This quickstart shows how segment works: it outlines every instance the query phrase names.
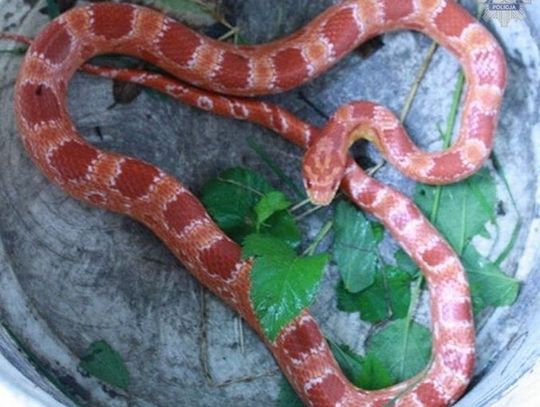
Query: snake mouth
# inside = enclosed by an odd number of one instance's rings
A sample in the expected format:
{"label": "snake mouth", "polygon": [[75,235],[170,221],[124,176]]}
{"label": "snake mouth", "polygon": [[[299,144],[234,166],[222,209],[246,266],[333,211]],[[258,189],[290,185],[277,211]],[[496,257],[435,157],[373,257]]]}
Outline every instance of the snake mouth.
{"label": "snake mouth", "polygon": [[333,200],[336,194],[339,183],[340,182],[336,182],[332,184],[317,184],[306,180],[304,181],[306,192],[310,201],[313,205],[320,206],[328,206]]}
{"label": "snake mouth", "polygon": [[332,197],[328,198],[323,195],[308,193],[308,196],[312,204],[318,206],[328,206],[332,201]]}

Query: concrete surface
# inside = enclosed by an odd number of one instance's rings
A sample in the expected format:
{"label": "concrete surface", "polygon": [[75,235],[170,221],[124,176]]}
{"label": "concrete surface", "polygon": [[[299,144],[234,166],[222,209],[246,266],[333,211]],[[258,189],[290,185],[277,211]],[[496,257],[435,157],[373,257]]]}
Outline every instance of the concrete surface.
{"label": "concrete surface", "polygon": [[[14,367],[66,406],[73,402],[57,389],[61,388],[82,405],[95,406],[274,406],[280,379],[275,364],[257,337],[222,303],[206,293],[149,231],[127,218],[99,211],[71,200],[43,178],[24,153],[12,119],[12,89],[20,57],[0,55],[0,95],[0,208],[0,317],[7,330],[0,335],[0,351]],[[473,389],[458,405],[464,407],[490,406],[531,373],[540,357],[537,345],[540,340],[540,260],[537,249],[540,238],[538,177],[540,173],[539,68],[538,34],[529,20],[501,28],[495,22],[489,25],[500,39],[508,55],[510,79],[498,132],[496,151],[508,179],[524,224],[513,251],[503,269],[524,282],[516,305],[483,313],[478,322],[478,366]],[[113,103],[110,82],[78,74],[71,84],[69,106],[79,130],[95,145],[139,157],[157,164],[177,176],[196,193],[205,182],[224,168],[241,164],[267,174],[276,186],[279,182],[246,143],[250,137],[260,145],[299,183],[301,152],[276,136],[254,125],[216,117],[145,92],[132,103],[107,109]],[[431,42],[424,36],[402,31],[382,36],[383,46],[367,59],[355,52],[325,76],[296,91],[273,98],[302,117],[320,125],[339,105],[355,99],[371,99],[399,112]],[[326,0],[275,0],[270,9],[264,0],[227,0],[224,5],[250,42],[262,42],[295,30],[332,3]],[[445,122],[458,69],[456,62],[444,51],[438,49],[405,125],[419,145],[432,150],[439,146],[437,125]],[[129,392],[115,391],[78,370],[79,356],[92,341],[104,339],[123,355],[132,378]],[[360,350],[369,327],[359,322],[358,316],[336,312],[333,290],[338,273],[330,269],[313,310],[328,336]],[[0,4],[0,25],[33,36],[47,19],[26,1],[12,0]],[[518,217],[500,186],[500,198],[508,211],[497,220],[500,225],[496,242],[478,242],[480,247],[493,247],[492,255],[503,249]],[[376,176],[408,193],[414,185],[388,166]],[[302,224],[307,234],[312,237],[329,214],[322,211]],[[370,147],[366,152],[375,163],[380,159]],[[204,337],[208,346],[200,346]]]}

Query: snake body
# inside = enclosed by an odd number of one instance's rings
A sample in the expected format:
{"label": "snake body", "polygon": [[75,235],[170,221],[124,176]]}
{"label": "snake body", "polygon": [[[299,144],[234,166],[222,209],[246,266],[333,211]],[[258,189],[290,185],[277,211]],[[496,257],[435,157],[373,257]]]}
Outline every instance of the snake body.
{"label": "snake body", "polygon": [[[22,63],[16,85],[15,100],[16,119],[27,152],[44,174],[71,196],[104,209],[128,215],[148,226],[172,251],[191,273],[235,310],[262,336],[281,368],[301,398],[310,406],[381,406],[391,403],[398,406],[444,406],[455,402],[468,385],[474,365],[474,331],[469,290],[464,271],[455,253],[407,197],[366,175],[346,153],[351,141],[362,136],[374,142],[385,156],[405,174],[417,180],[438,183],[454,182],[475,172],[489,154],[507,73],[502,50],[492,36],[462,8],[451,0],[411,0],[389,1],[347,0],[331,7],[301,30],[281,40],[259,46],[235,46],[213,41],[154,11],[128,4],[96,4],[71,10],[49,23],[33,42]],[[173,77],[141,72],[97,69],[103,74],[152,86],[190,104],[223,115],[253,121],[270,128],[302,147],[310,147],[303,166],[310,197],[325,203],[339,185],[352,201],[379,219],[424,272],[430,289],[433,333],[433,355],[428,368],[404,383],[378,391],[364,391],[353,386],[340,371],[315,320],[305,310],[282,330],[274,342],[266,339],[249,297],[252,260],[241,259],[241,248],[217,227],[198,200],[180,182],[149,163],[96,148],[85,142],[75,129],[66,107],[67,84],[74,73],[90,57],[115,52],[139,57],[167,71]],[[451,51],[462,63],[468,83],[459,138],[451,149],[437,153],[422,152],[411,142],[397,119],[386,109],[367,102],[355,102],[338,110],[324,130],[315,128],[277,106],[243,97],[287,91],[321,74],[369,37],[396,29],[421,30]]]}

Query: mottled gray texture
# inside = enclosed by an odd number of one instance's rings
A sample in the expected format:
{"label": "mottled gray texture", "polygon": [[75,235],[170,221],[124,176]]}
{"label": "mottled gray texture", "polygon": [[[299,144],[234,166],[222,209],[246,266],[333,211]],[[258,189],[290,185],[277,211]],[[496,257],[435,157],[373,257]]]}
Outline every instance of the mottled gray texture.
{"label": "mottled gray texture", "polygon": [[[197,405],[272,406],[278,394],[278,376],[275,364],[259,339],[213,296],[204,293],[199,284],[180,267],[168,250],[146,229],[127,218],[90,208],[69,198],[43,178],[23,150],[13,122],[12,106],[13,84],[20,58],[2,55],[0,61],[2,133],[0,139],[0,281],[0,314],[3,322],[51,375],[76,396],[80,403],[95,406],[145,406]],[[525,281],[518,303],[512,307],[485,312],[479,322],[477,384],[459,405],[468,407],[488,405],[523,374],[540,355],[533,345],[539,341],[540,270],[537,249],[540,233],[537,206],[540,200],[537,183],[540,171],[538,110],[540,75],[537,43],[524,22],[502,29],[494,26],[508,53],[510,79],[498,134],[496,152],[510,183],[525,225],[504,269]],[[78,74],[71,84],[69,106],[78,129],[96,146],[132,155],[154,163],[177,176],[197,194],[202,184],[222,169],[241,164],[265,173],[279,186],[279,182],[245,143],[251,137],[299,183],[300,151],[273,134],[254,125],[216,117],[144,91],[131,105],[111,107],[111,82]],[[431,41],[421,35],[405,32],[384,35],[385,46],[366,59],[354,53],[323,77],[297,91],[273,98],[299,115],[320,125],[339,105],[355,99],[371,99],[399,112]],[[269,2],[261,0],[227,0],[225,5],[246,38],[259,43],[295,30],[329,5],[332,1],[284,0]],[[446,121],[458,66],[445,51],[438,50],[406,123],[414,139],[426,149],[439,148],[437,125]],[[78,370],[78,358],[89,343],[103,338],[123,355],[133,379],[129,394],[115,392]],[[330,269],[313,310],[328,336],[360,350],[369,329],[356,316],[335,311],[334,287],[337,273]],[[2,26],[21,26],[21,32],[34,35],[46,20],[35,11],[27,17],[29,9],[19,0],[1,5]],[[22,371],[62,401],[69,403],[29,365],[26,358],[5,335],[0,335],[0,350]],[[517,218],[501,186],[501,198],[508,212],[499,218],[498,240],[493,253],[502,250]],[[387,165],[377,176],[406,192],[412,192],[412,184]],[[302,225],[311,238],[329,213],[322,211]],[[207,354],[210,378],[205,378],[200,360]],[[207,353],[200,344],[204,331],[208,342]],[[373,162],[381,159],[369,148]],[[428,321],[424,308],[418,319]],[[479,240],[479,248],[491,247]]]}

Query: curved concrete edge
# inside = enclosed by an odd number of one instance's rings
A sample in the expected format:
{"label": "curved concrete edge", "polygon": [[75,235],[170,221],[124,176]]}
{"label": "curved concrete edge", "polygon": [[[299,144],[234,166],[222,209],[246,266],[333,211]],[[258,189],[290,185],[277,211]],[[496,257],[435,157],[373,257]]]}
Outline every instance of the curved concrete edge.
{"label": "curved concrete edge", "polygon": [[[498,393],[491,393],[490,401],[467,397],[462,401],[469,406],[500,407],[513,406],[532,406],[539,405],[540,395],[535,384],[540,383],[540,350],[537,346],[540,342],[540,328],[517,338],[508,349],[508,356],[497,362],[489,374],[484,377],[507,378],[503,381],[509,385]],[[19,371],[0,352],[0,406],[21,407],[62,407],[67,405],[57,401],[45,391],[36,385]],[[531,227],[532,232],[528,238],[528,245],[530,249],[540,241],[540,212],[539,216]],[[538,175],[540,175],[540,142],[537,142],[535,146],[537,150],[535,155],[537,160],[534,165]],[[540,326],[540,315],[524,323],[523,326],[536,327]],[[534,21],[540,21],[540,7],[531,6],[531,16],[538,18]],[[540,141],[540,126],[538,125],[532,135],[534,140]],[[540,306],[540,293],[531,305],[536,307]],[[540,194],[537,198],[538,209],[540,207]],[[522,363],[515,363],[517,358]],[[482,388],[482,382],[477,387]],[[530,265],[535,264],[532,260]]]}
{"label": "curved concrete edge", "polygon": [[[459,402],[459,406],[500,407],[516,406],[525,407],[535,407],[540,405],[540,393],[537,388],[540,381],[540,346],[540,314],[536,313],[529,318],[521,321],[519,334],[514,337],[501,358],[495,362],[486,375],[482,377],[478,384]],[[540,187],[536,192],[536,215],[530,225],[530,232],[527,238],[526,248],[518,267],[519,273],[515,276],[522,281],[529,276],[540,260],[540,253],[537,248],[540,241]],[[531,168],[536,174],[536,180],[540,179],[540,121],[531,128],[531,140],[533,140],[534,158]],[[532,300],[527,306],[540,310],[540,293],[534,284],[528,284],[525,291],[520,294],[529,296]],[[496,388],[490,385],[496,381],[501,384]],[[519,312],[514,316],[519,319]]]}
{"label": "curved concrete edge", "polygon": [[0,405],[14,407],[65,407],[65,405],[55,400],[54,398],[32,382],[12,365],[4,356],[0,354]]}

